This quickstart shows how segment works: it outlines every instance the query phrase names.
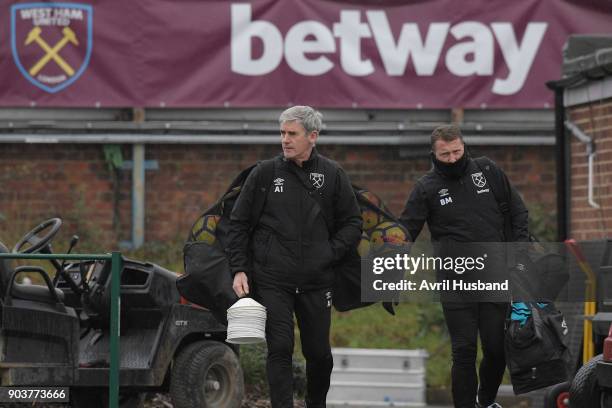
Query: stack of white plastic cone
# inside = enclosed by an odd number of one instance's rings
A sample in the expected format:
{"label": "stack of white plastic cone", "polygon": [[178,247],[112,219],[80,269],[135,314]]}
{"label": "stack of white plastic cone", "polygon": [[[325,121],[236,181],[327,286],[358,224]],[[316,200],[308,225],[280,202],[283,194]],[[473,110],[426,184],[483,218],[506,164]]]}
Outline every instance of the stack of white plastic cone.
{"label": "stack of white plastic cone", "polygon": [[265,341],[266,312],[266,308],[251,298],[243,298],[239,300],[227,310],[227,318],[228,322],[226,342],[236,344],[251,344]]}

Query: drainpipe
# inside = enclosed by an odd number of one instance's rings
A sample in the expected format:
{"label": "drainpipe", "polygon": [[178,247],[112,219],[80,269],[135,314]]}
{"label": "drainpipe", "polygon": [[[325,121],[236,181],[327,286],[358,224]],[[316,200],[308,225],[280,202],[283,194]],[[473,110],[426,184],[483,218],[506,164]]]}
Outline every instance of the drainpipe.
{"label": "drainpipe", "polygon": [[145,144],[136,144],[132,146],[133,151],[132,188],[132,248],[136,249],[142,246],[144,242],[145,216]]}
{"label": "drainpipe", "polygon": [[[132,248],[136,249],[142,246],[144,242],[145,224],[145,145],[141,143],[132,145],[133,160],[132,179]],[[145,112],[144,108],[133,108],[133,122],[141,124],[145,122]]]}
{"label": "drainpipe", "polygon": [[581,129],[569,120],[565,120],[565,125],[580,142],[586,144],[586,152],[588,156],[588,202],[590,206],[597,209],[601,207],[595,202],[593,197],[594,183],[594,171],[593,173],[595,150],[595,146],[591,137],[587,136]]}
{"label": "drainpipe", "polygon": [[570,224],[570,215],[569,206],[570,200],[568,183],[570,179],[569,170],[570,166],[568,150],[569,147],[564,126],[565,118],[565,109],[563,105],[563,97],[564,93],[563,88],[554,88],[555,98],[555,128],[556,176],[557,198],[557,233],[559,242],[564,242],[568,237],[568,227]]}

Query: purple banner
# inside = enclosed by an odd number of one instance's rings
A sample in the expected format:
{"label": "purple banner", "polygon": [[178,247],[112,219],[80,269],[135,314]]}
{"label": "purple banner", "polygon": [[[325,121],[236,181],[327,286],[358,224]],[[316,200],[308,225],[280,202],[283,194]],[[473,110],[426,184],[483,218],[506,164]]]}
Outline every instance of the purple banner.
{"label": "purple banner", "polygon": [[245,2],[174,0],[103,0],[84,2],[3,2],[0,6],[0,106],[99,107],[280,107],[300,103],[318,107],[361,108],[550,108],[553,96],[544,83],[560,77],[563,45],[569,34],[612,34],[612,9],[607,1],[517,0],[477,0],[466,2],[439,0],[411,2],[388,1],[260,0]]}

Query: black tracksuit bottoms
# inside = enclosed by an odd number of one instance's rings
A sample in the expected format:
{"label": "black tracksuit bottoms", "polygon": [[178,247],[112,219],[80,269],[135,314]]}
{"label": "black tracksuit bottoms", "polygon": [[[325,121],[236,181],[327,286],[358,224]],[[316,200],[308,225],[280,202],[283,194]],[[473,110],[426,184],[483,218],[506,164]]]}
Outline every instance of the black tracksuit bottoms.
{"label": "black tracksuit bottoms", "polygon": [[[488,406],[494,402],[503,377],[505,366],[504,341],[504,327],[508,309],[508,303],[462,302],[442,303],[444,315],[451,339],[453,364],[451,372],[452,382],[452,394],[455,407],[460,408],[474,408],[477,394],[479,403],[484,406]],[[477,347],[477,338],[480,332],[483,356],[479,369],[478,378],[476,371]]]}
{"label": "black tracksuit bottoms", "polygon": [[329,338],[330,333],[332,296],[331,289],[315,290],[296,293],[296,289],[277,287],[264,287],[257,285],[255,291],[255,298],[267,308],[266,337],[268,350],[267,363],[267,373],[272,408],[293,408],[293,377],[292,358],[294,347],[294,312],[299,327],[302,351],[306,361],[306,371],[307,383],[306,402],[308,408],[324,408],[329,387],[333,362]]}

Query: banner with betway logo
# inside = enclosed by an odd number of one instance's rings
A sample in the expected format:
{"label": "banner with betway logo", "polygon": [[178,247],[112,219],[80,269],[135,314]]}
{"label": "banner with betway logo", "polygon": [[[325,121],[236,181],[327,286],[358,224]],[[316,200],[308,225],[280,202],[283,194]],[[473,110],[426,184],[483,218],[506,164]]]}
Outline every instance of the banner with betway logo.
{"label": "banner with betway logo", "polygon": [[500,0],[436,0],[413,2],[388,1],[258,0],[247,2],[217,1],[106,0],[91,2],[1,2],[0,12],[0,106],[39,106],[94,107],[123,106],[166,107],[282,107],[292,104],[309,104],[317,107],[358,108],[540,108],[552,106],[552,94],[545,86],[546,81],[560,78],[563,45],[569,34],[612,34],[612,9],[607,1],[531,0],[510,1]]}

